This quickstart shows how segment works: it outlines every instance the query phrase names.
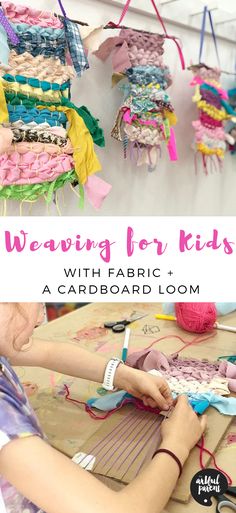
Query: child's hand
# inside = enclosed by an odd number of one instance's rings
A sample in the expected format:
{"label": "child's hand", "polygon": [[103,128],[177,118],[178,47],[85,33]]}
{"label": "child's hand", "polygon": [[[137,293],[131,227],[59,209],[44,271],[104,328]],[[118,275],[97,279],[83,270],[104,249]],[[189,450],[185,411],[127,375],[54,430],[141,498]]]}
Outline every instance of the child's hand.
{"label": "child's hand", "polygon": [[114,382],[115,386],[126,391],[135,397],[143,401],[144,405],[155,408],[156,407],[162,410],[168,410],[172,404],[173,401],[170,389],[167,383],[163,378],[151,375],[143,371],[137,370],[121,364],[117,369]]}
{"label": "child's hand", "polygon": [[187,458],[190,451],[200,439],[206,428],[207,418],[205,414],[199,417],[197,415],[189,404],[186,396],[183,395],[178,397],[176,404],[169,418],[164,421],[161,426],[162,436],[163,441],[162,446],[168,449],[173,449],[174,453],[180,456],[184,453],[184,460]]}

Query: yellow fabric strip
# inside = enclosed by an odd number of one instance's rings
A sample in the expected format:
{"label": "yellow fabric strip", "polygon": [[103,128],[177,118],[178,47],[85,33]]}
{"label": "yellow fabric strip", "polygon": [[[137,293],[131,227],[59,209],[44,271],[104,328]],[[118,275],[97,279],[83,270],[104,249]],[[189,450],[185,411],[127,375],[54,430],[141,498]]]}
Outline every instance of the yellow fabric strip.
{"label": "yellow fabric strip", "polygon": [[224,109],[220,110],[215,107],[214,106],[209,104],[204,100],[201,100],[197,102],[197,104],[198,108],[202,110],[208,114],[208,115],[214,119],[221,121],[222,120],[229,118],[229,117],[225,111]]}
{"label": "yellow fabric strip", "polygon": [[204,143],[197,143],[197,150],[204,154],[209,155],[214,155],[214,154],[218,156],[219,158],[223,159],[224,157],[225,151],[220,148],[211,148],[211,149],[207,147]]}
{"label": "yellow fabric strip", "polygon": [[164,117],[168,119],[170,126],[176,125],[176,124],[178,120],[176,114],[173,112],[167,111],[169,110],[164,109],[163,113]]}
{"label": "yellow fabric strip", "polygon": [[[35,88],[27,84],[21,84],[17,82],[9,82],[3,79],[2,78],[3,85],[5,90],[9,91],[13,91],[17,93],[22,93],[26,95],[27,96],[31,96],[36,97],[43,101],[51,101],[60,102],[62,96],[61,92],[49,90],[50,91],[44,91],[40,88]],[[66,97],[68,96],[64,95],[62,95]]]}
{"label": "yellow fabric strip", "polygon": [[9,120],[9,118],[7,106],[5,97],[3,83],[2,79],[0,79],[0,123],[7,123]]}
{"label": "yellow fabric strip", "polygon": [[[70,124],[68,131],[68,136],[74,149],[73,156],[75,163],[75,171],[77,174],[79,179],[79,183],[83,185],[87,182],[87,177],[101,170],[101,166],[94,149],[93,141],[89,131],[86,126],[83,120],[74,109],[64,106],[50,106],[46,108],[52,111],[63,111],[66,115]],[[37,106],[38,109],[42,109],[46,106]]]}

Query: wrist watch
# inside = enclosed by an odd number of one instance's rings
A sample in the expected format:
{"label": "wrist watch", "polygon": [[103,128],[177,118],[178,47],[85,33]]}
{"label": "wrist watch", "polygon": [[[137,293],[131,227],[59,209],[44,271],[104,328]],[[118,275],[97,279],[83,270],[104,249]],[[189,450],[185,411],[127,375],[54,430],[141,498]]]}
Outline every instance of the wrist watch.
{"label": "wrist watch", "polygon": [[119,365],[124,363],[121,359],[117,358],[114,357],[108,362],[105,370],[103,383],[102,386],[105,390],[110,391],[115,391],[116,389],[114,386],[114,379],[116,371]]}

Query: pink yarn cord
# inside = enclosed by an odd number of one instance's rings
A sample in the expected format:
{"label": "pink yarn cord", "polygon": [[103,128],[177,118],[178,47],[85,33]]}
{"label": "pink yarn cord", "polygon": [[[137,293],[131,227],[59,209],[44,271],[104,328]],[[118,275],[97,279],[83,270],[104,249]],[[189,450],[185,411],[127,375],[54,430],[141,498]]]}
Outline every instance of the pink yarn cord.
{"label": "pink yarn cord", "polygon": [[123,403],[120,404],[120,406],[112,410],[111,410],[104,415],[102,416],[96,415],[89,406],[88,406],[86,402],[77,400],[70,397],[70,392],[69,387],[65,384],[64,383],[64,387],[66,391],[65,399],[70,402],[77,404],[83,405],[85,410],[90,416],[92,418],[95,420],[103,420],[107,418],[112,415],[112,414],[123,406]]}
{"label": "pink yarn cord", "polygon": [[181,336],[177,335],[167,335],[153,341],[149,346],[145,347],[145,350],[152,348],[155,344],[162,341],[167,339],[174,338],[180,340],[184,345],[182,348],[175,352],[170,355],[173,356],[177,355],[188,347],[192,345],[194,345],[203,342],[216,336],[215,332],[204,337],[198,335],[191,340],[193,341],[188,341],[184,340]]}
{"label": "pink yarn cord", "polygon": [[211,456],[214,466],[218,471],[224,474],[228,481],[228,485],[232,485],[232,480],[230,476],[223,470],[219,467],[218,466],[216,462],[216,459],[213,453],[205,447],[205,441],[204,436],[203,434],[200,441],[201,442],[197,444],[197,446],[200,450],[199,458],[200,462],[201,469],[205,469],[205,464],[204,466],[203,458],[204,452],[210,456]]}
{"label": "pink yarn cord", "polygon": [[112,415],[117,411],[119,411],[122,407],[131,403],[139,410],[143,411],[147,411],[151,413],[158,414],[161,412],[158,408],[154,408],[147,406],[144,405],[143,402],[135,398],[125,398],[120,404],[120,405],[113,409],[105,413],[105,415],[96,415],[92,409],[86,402],[71,398],[70,393],[70,391],[68,385],[64,384],[65,392],[66,390],[65,398],[66,400],[75,404],[79,404],[83,405],[85,410],[90,416],[92,418],[95,420],[104,420]]}
{"label": "pink yarn cord", "polygon": [[119,28],[127,13],[131,2],[131,0],[127,0],[127,1],[123,9],[119,20],[117,24],[111,21],[108,24],[108,26]]}

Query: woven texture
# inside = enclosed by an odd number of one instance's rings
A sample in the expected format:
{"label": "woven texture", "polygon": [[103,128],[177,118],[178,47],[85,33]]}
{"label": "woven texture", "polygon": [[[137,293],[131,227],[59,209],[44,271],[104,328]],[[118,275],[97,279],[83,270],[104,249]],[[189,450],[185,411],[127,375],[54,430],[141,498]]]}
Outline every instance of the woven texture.
{"label": "woven texture", "polygon": [[120,86],[124,93],[124,100],[117,114],[115,124],[112,130],[112,136],[123,143],[124,157],[127,158],[128,152],[137,165],[147,165],[149,170],[155,169],[163,142],[168,148],[170,160],[177,160],[177,154],[173,126],[177,121],[173,106],[166,90],[171,85],[172,81],[169,68],[163,63],[164,45],[164,37],[158,34],[130,29],[122,29],[118,37],[110,38],[105,41],[95,53],[99,59],[105,60],[112,52],[113,70],[113,85],[123,80],[127,81]]}
{"label": "woven texture", "polygon": [[202,156],[202,160],[205,173],[208,174],[208,165],[209,158],[214,167],[221,165],[225,155],[226,147],[226,140],[224,128],[224,122],[231,118],[227,108],[228,102],[228,97],[227,93],[222,87],[220,81],[220,71],[217,69],[209,68],[204,65],[192,66],[194,76],[191,85],[196,87],[195,93],[193,97],[193,101],[197,105],[199,116],[198,120],[194,121],[192,124],[195,130],[194,147],[196,154],[198,153]]}
{"label": "woven texture", "polygon": [[[77,108],[70,100],[71,94],[71,81],[76,75],[80,76],[89,66],[80,35],[78,25],[64,18],[26,6],[18,6],[9,2],[2,2],[3,13],[17,39],[8,37],[8,63],[0,63],[0,117],[1,127],[0,158],[0,198],[34,202],[43,195],[47,202],[54,199],[54,193],[68,182],[79,186],[85,185],[90,175],[100,170],[100,164],[95,153],[93,143],[104,146],[103,132],[86,107]],[[69,56],[73,66],[67,64]]]}

